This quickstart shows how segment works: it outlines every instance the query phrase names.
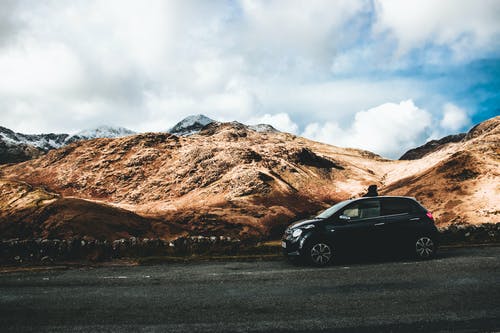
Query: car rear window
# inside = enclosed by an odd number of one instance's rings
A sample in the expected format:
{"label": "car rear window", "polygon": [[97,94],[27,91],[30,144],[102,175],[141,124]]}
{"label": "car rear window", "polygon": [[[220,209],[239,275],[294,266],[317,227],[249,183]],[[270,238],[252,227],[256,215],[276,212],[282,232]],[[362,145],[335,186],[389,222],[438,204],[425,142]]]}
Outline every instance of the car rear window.
{"label": "car rear window", "polygon": [[415,211],[415,207],[410,200],[401,198],[387,198],[382,201],[382,215],[393,215],[397,214],[410,213]]}

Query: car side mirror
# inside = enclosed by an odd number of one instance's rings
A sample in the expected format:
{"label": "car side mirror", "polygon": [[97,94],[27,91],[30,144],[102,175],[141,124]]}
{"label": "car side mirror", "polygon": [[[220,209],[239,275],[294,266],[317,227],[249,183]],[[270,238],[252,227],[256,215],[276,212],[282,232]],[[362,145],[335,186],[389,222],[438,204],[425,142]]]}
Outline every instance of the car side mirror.
{"label": "car side mirror", "polygon": [[340,215],[339,218],[341,220],[347,221],[351,219],[349,216],[344,215]]}

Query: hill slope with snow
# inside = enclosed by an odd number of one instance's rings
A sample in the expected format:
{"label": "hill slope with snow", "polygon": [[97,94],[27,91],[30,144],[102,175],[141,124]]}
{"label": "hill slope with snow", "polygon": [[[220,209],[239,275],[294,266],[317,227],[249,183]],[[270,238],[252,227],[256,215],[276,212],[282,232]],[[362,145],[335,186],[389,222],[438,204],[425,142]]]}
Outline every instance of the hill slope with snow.
{"label": "hill slope with snow", "polygon": [[77,133],[73,135],[65,134],[56,134],[52,133],[46,134],[27,134],[17,133],[7,128],[0,126],[0,164],[21,162],[35,158],[40,156],[52,149],[57,149],[73,142],[97,138],[117,138],[135,134],[135,132],[122,127],[101,126],[93,129],[88,129]]}

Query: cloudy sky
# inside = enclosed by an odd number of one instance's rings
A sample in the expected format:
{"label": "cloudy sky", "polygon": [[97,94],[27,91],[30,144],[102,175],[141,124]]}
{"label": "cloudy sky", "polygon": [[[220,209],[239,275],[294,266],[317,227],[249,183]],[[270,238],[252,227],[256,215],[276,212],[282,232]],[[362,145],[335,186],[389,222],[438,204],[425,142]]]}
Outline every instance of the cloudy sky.
{"label": "cloudy sky", "polygon": [[247,1],[127,1],[121,0],[43,1],[1,0],[0,5],[0,125],[22,133],[70,132],[105,124],[126,127],[136,131],[161,131],[169,128],[185,116],[201,113],[220,121],[236,120],[246,123],[269,123],[281,130],[336,145],[364,148],[388,157],[397,157],[406,150],[430,139],[466,130],[472,125],[500,113],[500,1],[496,0],[403,0]]}

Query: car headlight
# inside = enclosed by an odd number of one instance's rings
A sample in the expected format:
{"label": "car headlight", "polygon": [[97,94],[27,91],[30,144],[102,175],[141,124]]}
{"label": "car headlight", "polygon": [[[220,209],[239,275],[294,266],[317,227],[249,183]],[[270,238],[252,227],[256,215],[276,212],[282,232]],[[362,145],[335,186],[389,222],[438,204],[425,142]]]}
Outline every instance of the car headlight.
{"label": "car headlight", "polygon": [[300,229],[295,229],[292,233],[292,237],[297,238],[295,237],[299,237],[302,233],[302,230]]}

